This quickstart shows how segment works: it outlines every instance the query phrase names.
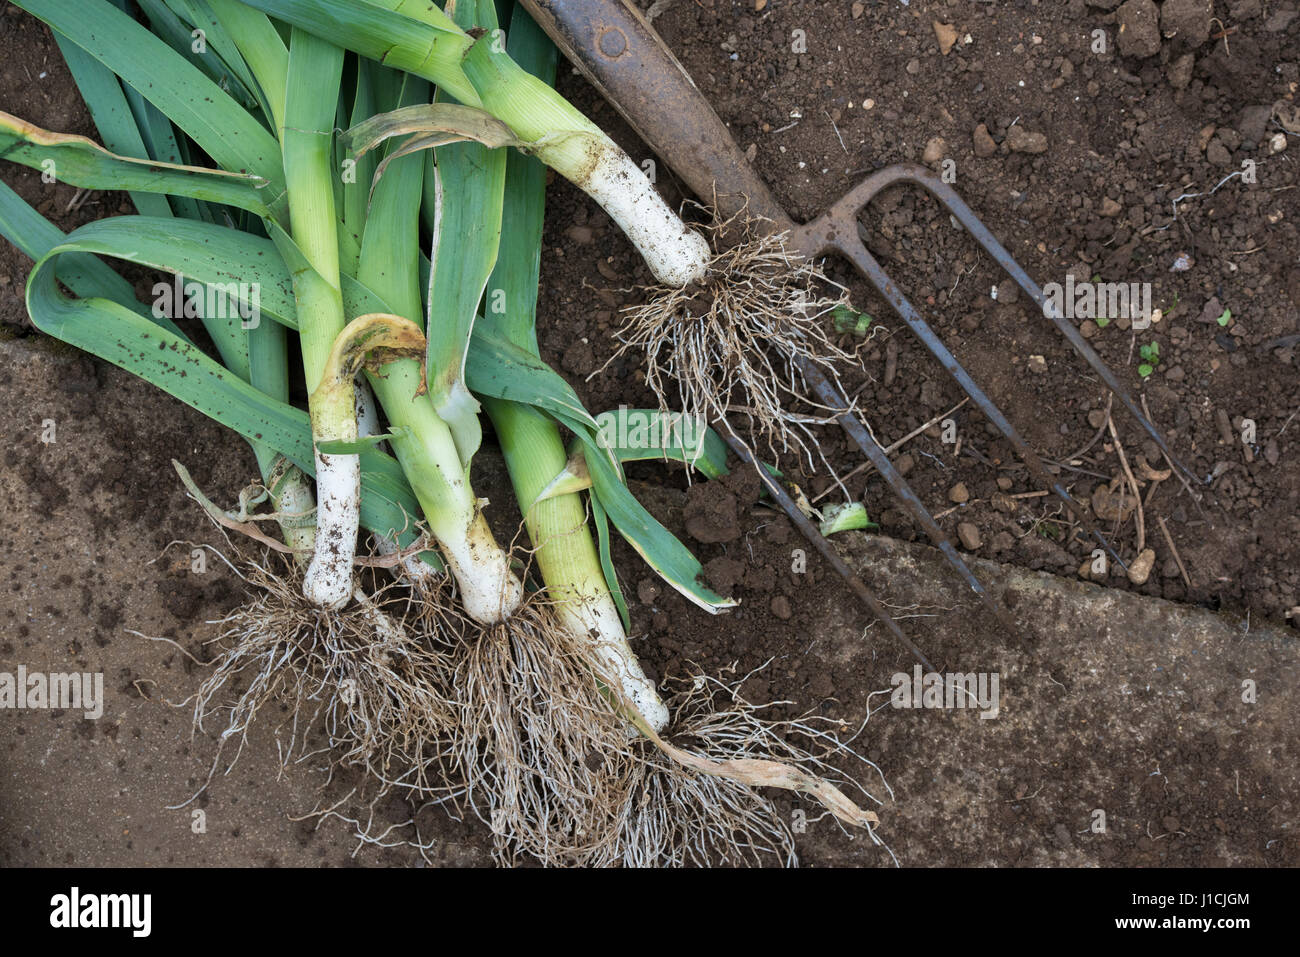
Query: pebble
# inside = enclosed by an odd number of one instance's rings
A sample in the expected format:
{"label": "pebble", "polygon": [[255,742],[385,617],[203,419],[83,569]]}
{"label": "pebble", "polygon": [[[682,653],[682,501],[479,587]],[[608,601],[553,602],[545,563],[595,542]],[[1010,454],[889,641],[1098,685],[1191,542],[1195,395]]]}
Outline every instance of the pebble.
{"label": "pebble", "polygon": [[977,157],[984,158],[991,157],[996,151],[997,147],[985,123],[980,123],[975,129],[972,135],[974,152]]}
{"label": "pebble", "polygon": [[952,25],[942,23],[938,21],[933,21],[932,25],[935,33],[941,55],[947,56],[957,41],[957,29]]}
{"label": "pebble", "polygon": [[865,4],[862,2],[853,2],[851,9],[851,14],[853,19],[860,19],[865,10]]}
{"label": "pebble", "polygon": [[1160,51],[1161,41],[1158,19],[1159,13],[1154,0],[1127,0],[1115,11],[1119,27],[1118,44],[1121,55],[1145,58],[1156,54]]}
{"label": "pebble", "polygon": [[1100,329],[1093,320],[1085,320],[1080,327],[1080,333],[1086,339],[1091,339],[1099,335]]}
{"label": "pebble", "polygon": [[566,236],[579,245],[586,245],[592,242],[594,237],[593,230],[588,226],[575,225],[566,229]]}
{"label": "pebble", "polygon": [[905,476],[915,467],[915,458],[909,453],[905,453],[895,462],[895,466],[899,474]]}
{"label": "pebble", "polygon": [[1009,491],[1013,485],[1013,480],[1007,476],[999,476],[996,480],[996,484],[1001,491]]}
{"label": "pebble", "polygon": [[1100,207],[1100,215],[1107,218],[1113,218],[1121,213],[1123,208],[1119,202],[1109,197],[1103,197]]}
{"label": "pebble", "polygon": [[922,156],[922,161],[928,165],[933,165],[937,163],[944,157],[946,149],[946,143],[942,137],[933,137],[927,143]]}
{"label": "pebble", "polygon": [[1263,140],[1272,114],[1272,107],[1270,103],[1249,105],[1242,109],[1237,125],[1237,129],[1246,143],[1258,143]]}
{"label": "pebble", "polygon": [[964,482],[959,482],[949,490],[948,497],[950,501],[956,504],[964,504],[970,500],[970,492]]}
{"label": "pebble", "polygon": [[1160,13],[1160,27],[1165,37],[1175,38],[1187,47],[1192,48],[1200,47],[1208,38],[1213,14],[1211,0],[1164,0]]}
{"label": "pebble", "polygon": [[1028,131],[1017,124],[1008,131],[1006,140],[1009,149],[1015,152],[1030,154],[1041,154],[1046,152],[1048,148],[1048,142],[1044,133]]}
{"label": "pebble", "polygon": [[957,530],[958,537],[965,550],[972,551],[979,549],[982,544],[982,538],[979,529],[972,523],[966,522],[958,523]]}
{"label": "pebble", "polygon": [[637,592],[639,600],[646,605],[653,605],[661,592],[660,588],[652,579],[644,578],[637,583]]}
{"label": "pebble", "polygon": [[1155,550],[1146,547],[1129,565],[1127,574],[1131,583],[1138,585],[1144,584],[1149,578],[1155,562]]}
{"label": "pebble", "polygon": [[792,616],[792,608],[788,598],[783,595],[777,595],[772,598],[770,604],[770,608],[773,615],[779,619],[784,620],[789,620]]}
{"label": "pebble", "polygon": [[1100,483],[1093,491],[1090,501],[1093,512],[1100,519],[1104,521],[1125,521],[1136,507],[1136,500],[1131,496],[1118,489],[1112,493],[1106,483]]}
{"label": "pebble", "polygon": [[1217,166],[1224,167],[1232,164],[1232,158],[1231,154],[1225,145],[1216,137],[1209,142],[1206,151],[1206,157],[1207,161]]}
{"label": "pebble", "polygon": [[1045,357],[1041,355],[1032,355],[1028,357],[1027,364],[1028,370],[1032,373],[1040,375],[1047,373],[1047,363]]}

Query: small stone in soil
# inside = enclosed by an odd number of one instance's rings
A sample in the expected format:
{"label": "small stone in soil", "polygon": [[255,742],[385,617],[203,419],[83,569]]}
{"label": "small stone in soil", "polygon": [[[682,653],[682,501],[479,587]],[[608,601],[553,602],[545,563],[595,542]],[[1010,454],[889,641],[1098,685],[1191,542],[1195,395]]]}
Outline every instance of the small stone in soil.
{"label": "small stone in soil", "polygon": [[947,56],[957,41],[957,31],[953,25],[942,23],[934,20],[932,25],[935,33],[941,55]]}
{"label": "small stone in soil", "polygon": [[969,522],[958,523],[957,530],[958,537],[962,545],[966,550],[971,551],[979,549],[982,543],[982,539],[981,534],[977,526]]}
{"label": "small stone in soil", "polygon": [[648,605],[652,605],[660,595],[661,591],[660,587],[651,579],[647,578],[643,578],[638,582],[637,589],[638,597],[643,604]]}
{"label": "small stone in soil", "polygon": [[1159,52],[1161,44],[1160,32],[1158,22],[1158,9],[1153,0],[1128,0],[1118,8],[1116,15],[1119,25],[1118,44],[1121,55],[1142,58],[1153,56]]}
{"label": "small stone in soil", "polygon": [[783,595],[778,595],[773,597],[770,603],[770,608],[773,615],[779,619],[784,620],[789,620],[792,616],[792,609],[789,600]]}
{"label": "small stone in soil", "polygon": [[1196,48],[1208,40],[1213,13],[1211,0],[1164,0],[1160,13],[1160,26],[1165,37],[1175,38],[1190,48]]}
{"label": "small stone in soil", "polygon": [[1104,521],[1123,521],[1127,519],[1137,505],[1135,499],[1118,489],[1112,493],[1107,483],[1100,483],[1094,490],[1090,499],[1093,512],[1096,516]]}
{"label": "small stone in soil", "polygon": [[956,504],[963,504],[969,501],[970,495],[966,485],[962,482],[957,482],[949,491],[949,500]]}
{"label": "small stone in soil", "polygon": [[1222,167],[1232,164],[1232,158],[1231,154],[1224,144],[1216,137],[1209,142],[1206,152],[1206,157],[1207,161],[1214,165]]}
{"label": "small stone in soil", "polygon": [[1154,550],[1146,547],[1130,564],[1128,568],[1128,579],[1134,584],[1141,585],[1147,581],[1153,568],[1156,556]]}
{"label": "small stone in soil", "polygon": [[976,156],[982,158],[991,157],[996,151],[996,144],[989,132],[986,124],[980,123],[973,132],[973,148]]}
{"label": "small stone in soil", "polygon": [[1010,150],[1028,154],[1038,154],[1045,153],[1048,148],[1048,142],[1046,136],[1040,132],[1026,130],[1018,124],[1010,128],[1007,134],[1007,143]]}

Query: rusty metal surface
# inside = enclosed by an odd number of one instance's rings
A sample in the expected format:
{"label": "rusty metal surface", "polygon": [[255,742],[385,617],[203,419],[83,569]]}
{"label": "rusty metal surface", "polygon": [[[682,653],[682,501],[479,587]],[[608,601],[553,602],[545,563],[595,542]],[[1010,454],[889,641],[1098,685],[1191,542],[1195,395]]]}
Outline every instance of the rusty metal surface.
{"label": "rusty metal surface", "polygon": [[781,232],[795,226],[748,163],[721,119],[652,27],[627,0],[524,0],[524,6],[573,64],[621,114],[645,142],[660,155],[697,196],[706,201],[715,202],[721,218],[726,219],[748,206],[748,214],[771,220]]}

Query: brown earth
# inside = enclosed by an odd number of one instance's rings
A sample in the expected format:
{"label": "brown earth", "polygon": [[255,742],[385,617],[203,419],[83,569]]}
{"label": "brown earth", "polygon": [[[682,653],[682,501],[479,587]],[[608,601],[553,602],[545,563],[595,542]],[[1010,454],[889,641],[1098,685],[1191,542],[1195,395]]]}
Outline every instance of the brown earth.
{"label": "brown earth", "polygon": [[[1104,583],[1280,628],[1268,641],[1219,644],[1193,669],[1160,620],[1139,623],[1096,653],[1092,637],[1069,630],[1036,635],[1040,665],[1027,667],[976,606],[936,578],[929,601],[893,566],[867,567],[869,581],[906,616],[905,628],[936,663],[1018,676],[1008,721],[926,711],[876,713],[860,741],[896,789],[881,832],[903,863],[1296,864],[1294,718],[1273,702],[1252,711],[1237,703],[1241,679],[1257,675],[1262,694],[1282,695],[1296,665],[1288,611],[1300,604],[1297,334],[1300,195],[1296,136],[1285,131],[1300,80],[1300,17],[1294,2],[1216,4],[1213,24],[1180,0],[1165,0],[1167,38],[1142,27],[1142,4],[822,3],[675,1],[654,21],[786,208],[799,220],[813,217],[870,170],[897,161],[954,160],[957,189],[1035,278],[1150,282],[1163,320],[1139,336],[1122,320],[1085,331],[1199,477],[1216,475],[1200,508],[1173,479],[1143,491],[1148,543],[1158,557],[1149,581],[1133,587],[1117,568]],[[304,767],[277,778],[269,727],[203,798],[214,823],[204,837],[193,835],[186,800],[206,775],[214,743],[189,737],[187,715],[162,703],[186,697],[199,680],[177,651],[127,634],[168,635],[202,658],[215,620],[239,601],[235,579],[219,565],[196,577],[173,540],[217,542],[173,479],[168,460],[183,458],[202,487],[234,493],[255,469],[241,442],[114,369],[31,339],[21,299],[28,262],[5,245],[0,248],[0,318],[11,334],[0,363],[7,416],[0,484],[6,507],[0,668],[103,670],[113,716],[97,723],[51,713],[5,714],[0,783],[0,861],[7,863],[304,863],[349,861],[353,846],[337,821],[317,829],[289,820],[316,805],[319,780]],[[866,621],[827,568],[810,556],[805,575],[790,572],[797,532],[762,506],[752,481],[688,486],[679,471],[643,464],[629,471],[648,508],[693,546],[714,586],[743,600],[732,614],[711,619],[660,586],[628,546],[614,551],[634,620],[634,646],[655,678],[689,665],[739,676],[773,660],[744,690],[858,723],[908,658]],[[1106,394],[1081,361],[927,197],[898,190],[880,197],[865,216],[873,251],[1012,421],[1083,497],[1121,473],[1109,434],[1092,443]],[[649,277],[600,210],[565,183],[552,185],[542,280],[542,350],[594,411],[652,401],[634,364],[622,358],[589,380],[614,352],[618,310]],[[1036,488],[969,406],[956,412],[961,456],[933,429],[900,449],[895,459],[948,532],[973,524],[979,557],[1073,577],[1090,553],[1046,498],[1011,498]],[[886,445],[959,402],[959,390],[862,282],[832,266],[879,329],[847,378]],[[0,108],[62,132],[94,133],[46,30],[8,4],[0,13]],[[129,209],[124,197],[45,186],[31,172],[5,164],[3,179],[64,228]],[[484,826],[425,811],[418,818],[441,863],[484,863],[490,843]],[[819,822],[799,842],[805,864],[888,864],[889,857]],[[920,535],[877,477],[854,477],[849,487],[893,539]],[[581,80],[562,70],[561,89],[641,159],[647,151]],[[1161,462],[1125,415],[1114,418],[1129,461]],[[818,436],[840,475],[860,462],[835,430]],[[486,454],[475,481],[497,504],[510,501]],[[1136,554],[1134,518],[1105,526],[1127,560]],[[1137,373],[1139,347],[1156,341],[1161,359],[1145,383]],[[416,862],[414,851],[365,849],[361,862]],[[1084,835],[1098,806],[1112,818],[1106,839]],[[1192,583],[1188,588],[1155,518],[1163,516]],[[1256,184],[1234,177],[1208,193],[1246,160],[1256,161]],[[660,163],[660,186],[674,203],[683,194]],[[57,444],[38,441],[46,418],[59,423]],[[800,479],[811,496],[828,488],[824,475]],[[1241,443],[1241,418],[1255,420],[1255,443]],[[1107,53],[1092,52],[1096,29],[1105,31]],[[1290,147],[1274,154],[1267,143],[1280,132]],[[970,499],[951,502],[958,481]],[[387,808],[394,824],[411,809]]]}

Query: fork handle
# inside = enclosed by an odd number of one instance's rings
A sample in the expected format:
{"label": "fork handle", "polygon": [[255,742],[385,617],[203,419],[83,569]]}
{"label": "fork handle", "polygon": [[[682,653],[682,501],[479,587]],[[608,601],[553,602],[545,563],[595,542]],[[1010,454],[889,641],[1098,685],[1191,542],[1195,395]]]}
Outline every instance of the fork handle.
{"label": "fork handle", "polygon": [[520,0],[560,50],[631,125],[641,138],[663,159],[703,202],[715,202],[719,218],[726,220],[748,206],[748,214],[772,220],[779,230],[792,227],[791,221],[747,161],[724,124],[652,26],[628,0]]}

